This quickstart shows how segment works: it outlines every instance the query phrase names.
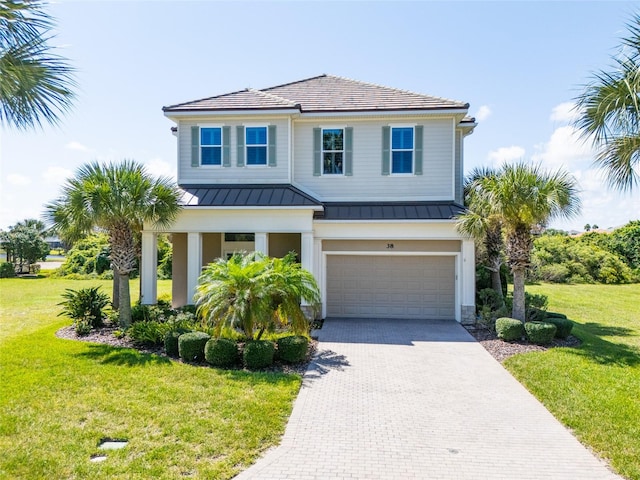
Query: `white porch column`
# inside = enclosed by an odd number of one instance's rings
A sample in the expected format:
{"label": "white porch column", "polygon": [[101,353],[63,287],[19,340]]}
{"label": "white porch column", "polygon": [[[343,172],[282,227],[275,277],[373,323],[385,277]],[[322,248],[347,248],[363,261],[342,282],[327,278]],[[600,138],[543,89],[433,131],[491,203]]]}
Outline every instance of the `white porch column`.
{"label": "white porch column", "polygon": [[267,256],[269,251],[268,238],[268,233],[264,232],[256,232],[255,234],[254,251],[262,253]]}
{"label": "white porch column", "polygon": [[142,248],[141,269],[140,273],[141,277],[141,304],[153,304],[157,303],[157,234],[150,232],[142,232]]}
{"label": "white porch column", "polygon": [[187,300],[189,304],[193,304],[193,297],[202,268],[202,238],[200,232],[190,232],[187,236]]}
{"label": "white porch column", "polygon": [[461,323],[471,323],[475,322],[475,245],[473,240],[462,240],[462,269],[461,308]]}
{"label": "white porch column", "polygon": [[[314,267],[314,240],[312,232],[301,232],[301,250],[300,254],[301,260],[301,265],[303,269],[307,270],[315,276]],[[303,309],[308,318],[312,316],[313,313],[311,308]],[[310,305],[304,298],[300,304],[304,307],[309,307]]]}

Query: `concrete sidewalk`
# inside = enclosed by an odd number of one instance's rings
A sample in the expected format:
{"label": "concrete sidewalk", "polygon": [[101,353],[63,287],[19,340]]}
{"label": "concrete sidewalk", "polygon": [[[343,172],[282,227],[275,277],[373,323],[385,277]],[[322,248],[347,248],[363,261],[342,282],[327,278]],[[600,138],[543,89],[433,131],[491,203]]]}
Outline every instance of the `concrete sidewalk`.
{"label": "concrete sidewalk", "polygon": [[273,449],[236,479],[297,479],[443,479],[594,480],[619,478],[575,439],[556,419],[457,323],[444,321],[352,320],[327,320],[319,333],[319,350],[308,370],[280,446]]}

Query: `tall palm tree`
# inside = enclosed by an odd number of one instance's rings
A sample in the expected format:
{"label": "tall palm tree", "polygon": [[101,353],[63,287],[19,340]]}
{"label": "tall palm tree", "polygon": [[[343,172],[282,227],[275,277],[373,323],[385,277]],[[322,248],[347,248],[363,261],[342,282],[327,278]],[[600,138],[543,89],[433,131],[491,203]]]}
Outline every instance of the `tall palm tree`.
{"label": "tall palm tree", "polygon": [[73,76],[73,70],[65,59],[53,53],[53,48],[48,44],[51,39],[50,31],[53,25],[53,20],[42,8],[42,3],[38,0],[0,0],[0,125],[9,125],[22,129],[43,125],[43,121],[52,124],[58,123],[60,114],[65,112],[70,108],[74,95],[72,89],[76,86]]}
{"label": "tall palm tree", "polygon": [[506,164],[493,175],[479,178],[469,187],[476,191],[477,199],[483,210],[479,213],[500,222],[505,238],[507,263],[512,271],[514,287],[512,317],[525,322],[525,274],[529,266],[533,242],[532,231],[557,218],[571,218],[580,212],[580,203],[576,182],[570,174],[560,171],[550,173],[542,171],[539,165],[529,165],[523,162],[513,164]]}
{"label": "tall palm tree", "polygon": [[152,178],[141,164],[127,159],[117,165],[112,163],[103,165],[96,162],[85,165],[78,170],[74,178],[67,180],[63,188],[61,197],[46,206],[47,214],[55,231],[66,232],[82,232],[86,234],[97,228],[106,232],[109,236],[114,274],[119,277],[119,316],[121,325],[126,328],[131,323],[131,304],[129,288],[129,275],[136,267],[137,250],[135,238],[142,231],[143,223],[147,222],[160,226],[169,226],[180,210],[178,202],[180,192],[170,179],[162,177],[157,179]]}
{"label": "tall palm tree", "polygon": [[622,39],[621,53],[614,60],[613,72],[601,71],[595,74],[592,82],[587,85],[582,94],[575,100],[580,115],[575,124],[581,131],[582,137],[592,141],[597,150],[595,162],[607,171],[609,185],[623,191],[631,191],[639,186],[640,178],[640,14],[636,14],[628,25],[629,35]]}
{"label": "tall palm tree", "polygon": [[483,203],[484,199],[480,194],[478,180],[496,175],[496,170],[489,168],[476,168],[466,177],[464,185],[466,212],[458,216],[456,228],[459,232],[482,242],[484,246],[487,258],[487,268],[491,273],[492,288],[496,293],[501,302],[503,301],[503,294],[500,270],[503,263],[503,251],[504,245],[501,220],[498,216],[490,214],[490,206]]}
{"label": "tall palm tree", "polygon": [[300,306],[300,300],[305,299],[312,304],[319,303],[320,294],[313,275],[296,263],[294,255],[288,255],[282,259],[267,257],[259,253],[236,253],[228,260],[220,259],[206,266],[201,274],[194,298],[199,311],[205,322],[213,326],[218,336],[225,327],[241,330],[247,339],[253,339],[257,329],[256,339],[260,339],[264,331],[275,325],[290,325],[295,333],[306,333],[308,323]]}

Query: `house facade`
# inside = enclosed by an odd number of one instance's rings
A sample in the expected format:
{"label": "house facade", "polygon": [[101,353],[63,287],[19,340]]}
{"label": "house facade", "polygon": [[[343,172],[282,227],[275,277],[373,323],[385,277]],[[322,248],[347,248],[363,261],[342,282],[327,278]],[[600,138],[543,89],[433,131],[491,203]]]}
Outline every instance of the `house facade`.
{"label": "house facade", "polygon": [[170,233],[173,246],[173,303],[177,306],[190,303],[203,266],[217,258],[230,256],[234,251],[259,251],[274,257],[295,251],[303,267],[314,274],[322,293],[321,317],[452,319],[462,322],[472,321],[475,311],[475,280],[474,243],[456,232],[454,216],[463,210],[463,142],[477,124],[467,116],[469,104],[328,75],[324,75],[261,90],[248,89],[210,98],[164,107],[164,114],[177,125],[172,129],[177,138],[178,184],[183,190],[183,209],[171,228],[160,231],[146,224],[142,236],[142,303],[156,303],[157,233]]}

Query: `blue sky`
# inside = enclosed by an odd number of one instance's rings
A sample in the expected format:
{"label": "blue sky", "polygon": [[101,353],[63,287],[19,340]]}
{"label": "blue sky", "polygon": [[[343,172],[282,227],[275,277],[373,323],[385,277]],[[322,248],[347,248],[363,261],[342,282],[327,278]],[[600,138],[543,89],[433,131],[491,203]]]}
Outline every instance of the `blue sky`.
{"label": "blue sky", "polygon": [[63,180],[88,160],[117,161],[128,157],[144,163],[155,174],[175,175],[176,145],[170,130],[172,123],[162,115],[162,106],[247,88],[263,88],[326,73],[468,102],[479,124],[465,144],[465,169],[522,159],[553,169],[562,167],[572,172],[580,182],[583,212],[578,219],[553,223],[556,228],[581,229],[587,222],[607,229],[640,218],[640,193],[620,194],[606,188],[600,173],[592,167],[593,152],[577,140],[570,126],[572,101],[593,72],[609,66],[632,13],[640,11],[640,2],[292,2],[197,2],[175,1],[101,2],[59,1],[48,7],[57,20],[55,43],[76,68],[79,87],[76,105],[59,126],[26,133],[10,129],[0,131],[0,229],[25,218],[41,216],[44,204],[58,197]]}

